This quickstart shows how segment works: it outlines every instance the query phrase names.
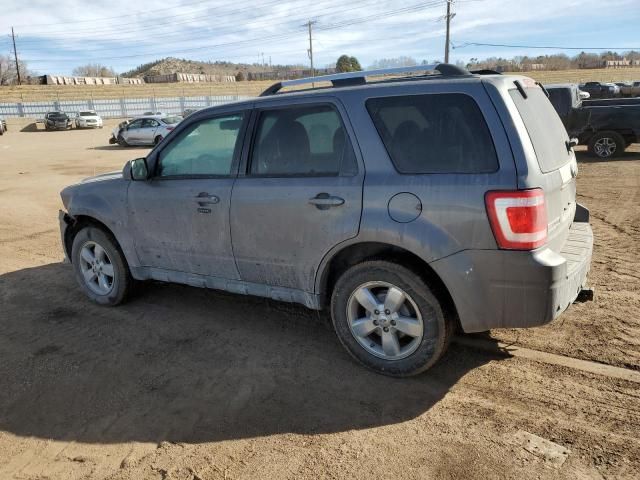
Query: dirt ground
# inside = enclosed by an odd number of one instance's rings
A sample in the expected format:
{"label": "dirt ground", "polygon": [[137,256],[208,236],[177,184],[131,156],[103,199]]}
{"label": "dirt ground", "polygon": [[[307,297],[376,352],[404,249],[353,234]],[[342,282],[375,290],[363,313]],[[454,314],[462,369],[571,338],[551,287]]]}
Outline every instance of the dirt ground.
{"label": "dirt ground", "polygon": [[[87,176],[121,168],[126,160],[145,155],[147,149],[108,146],[109,125],[101,130],[57,132],[31,131],[11,122],[0,142],[0,479],[150,479],[381,478],[588,479],[637,478],[640,474],[640,383],[453,344],[438,366],[418,377],[399,381],[373,374],[354,364],[336,340],[324,316],[297,307],[265,300],[159,283],[145,285],[129,304],[113,309],[91,305],[75,285],[70,266],[63,264],[57,222],[60,189]],[[579,200],[590,208],[596,241],[590,281],[596,290],[596,302],[574,305],[553,324],[538,329],[492,331],[488,338],[558,354],[640,371],[640,148],[612,162],[596,162],[580,153]],[[563,464],[522,443],[526,431],[569,449]]]}

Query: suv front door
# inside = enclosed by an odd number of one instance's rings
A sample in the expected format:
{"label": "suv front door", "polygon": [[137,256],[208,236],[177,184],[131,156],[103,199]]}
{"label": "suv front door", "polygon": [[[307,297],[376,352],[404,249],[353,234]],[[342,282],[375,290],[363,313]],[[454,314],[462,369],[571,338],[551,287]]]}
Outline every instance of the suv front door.
{"label": "suv front door", "polygon": [[233,112],[195,121],[184,127],[158,153],[154,152],[149,163],[153,173],[149,180],[131,182],[128,192],[129,218],[134,235],[136,252],[142,266],[169,271],[175,271],[231,279],[239,279],[232,252],[229,225],[229,209],[232,186],[237,173],[239,154],[241,148],[246,116],[245,112]]}
{"label": "suv front door", "polygon": [[357,235],[362,207],[363,167],[359,167],[343,114],[339,105],[329,99],[322,103],[301,101],[282,107],[264,108],[254,113],[256,118],[251,147],[233,190],[231,210],[231,228],[234,253],[241,278],[246,281],[313,292],[316,272],[324,255],[337,244]]}

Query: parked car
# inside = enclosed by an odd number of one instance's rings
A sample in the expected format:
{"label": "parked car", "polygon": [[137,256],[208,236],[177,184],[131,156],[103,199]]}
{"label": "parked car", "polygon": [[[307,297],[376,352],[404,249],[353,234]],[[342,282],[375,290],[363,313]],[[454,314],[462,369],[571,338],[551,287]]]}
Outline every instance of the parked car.
{"label": "parked car", "polygon": [[627,83],[620,87],[620,92],[623,97],[633,97],[640,96],[640,81],[635,81]]}
{"label": "parked car", "polygon": [[58,111],[53,111],[45,114],[44,123],[46,130],[63,130],[72,129],[73,123],[69,116],[66,113]]}
{"label": "parked car", "polygon": [[576,138],[579,144],[588,146],[589,153],[600,158],[612,158],[622,153],[630,144],[640,142],[640,100],[630,99],[590,100],[581,100],[578,88],[575,84],[557,84],[555,85],[546,85],[550,100],[560,117],[569,135]]}
{"label": "parked car", "polygon": [[580,90],[590,93],[591,98],[612,98],[615,96],[616,88],[610,85],[598,82],[587,82],[579,86]]}
{"label": "parked car", "polygon": [[[442,356],[457,325],[465,332],[485,331],[492,328],[532,327],[552,321],[574,302],[587,281],[593,242],[588,210],[576,202],[577,162],[564,127],[542,89],[532,80],[522,76],[474,75],[451,64],[385,69],[391,75],[428,70],[433,74],[368,82],[369,72],[353,72],[277,83],[257,99],[204,109],[187,118],[144,158],[132,160],[119,172],[98,176],[63,189],[60,223],[64,249],[71,262],[79,285],[90,299],[105,306],[123,303],[135,280],[155,279],[266,297],[330,311],[337,336],[352,356],[366,366],[385,375],[406,376],[426,370]],[[283,88],[300,85],[310,87],[302,92],[282,92]],[[312,88],[313,82],[332,82],[334,88]]]}
{"label": "parked car", "polygon": [[619,85],[615,83],[607,82],[608,83],[604,83],[604,85],[609,87],[613,88],[613,97],[619,97],[620,95],[620,89]]}
{"label": "parked car", "polygon": [[123,122],[116,127],[112,132],[112,136],[109,140],[111,144],[117,143],[123,146],[132,145],[155,145],[161,142],[176,126],[183,118],[175,115],[169,116],[164,115],[158,116],[145,116],[139,117],[127,122]]}
{"label": "parked car", "polygon": [[5,119],[2,117],[0,117],[0,135],[3,135],[7,130],[7,126],[6,119]]}
{"label": "parked car", "polygon": [[185,109],[183,112],[183,118],[185,118],[194,113],[200,110],[205,107],[192,107],[194,108]]}
{"label": "parked car", "polygon": [[76,128],[103,128],[103,120],[95,111],[91,110],[87,110],[78,112],[75,119],[75,124]]}

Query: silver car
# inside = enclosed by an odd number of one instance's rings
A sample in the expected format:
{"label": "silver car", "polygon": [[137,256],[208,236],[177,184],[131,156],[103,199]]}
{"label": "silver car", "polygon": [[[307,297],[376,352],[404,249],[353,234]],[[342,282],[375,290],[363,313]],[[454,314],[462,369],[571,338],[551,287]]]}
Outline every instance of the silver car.
{"label": "silver car", "polygon": [[162,141],[176,126],[182,120],[182,116],[172,115],[155,115],[151,116],[145,116],[136,118],[128,123],[124,122],[113,130],[110,143],[117,143],[123,146],[134,145],[156,145]]}

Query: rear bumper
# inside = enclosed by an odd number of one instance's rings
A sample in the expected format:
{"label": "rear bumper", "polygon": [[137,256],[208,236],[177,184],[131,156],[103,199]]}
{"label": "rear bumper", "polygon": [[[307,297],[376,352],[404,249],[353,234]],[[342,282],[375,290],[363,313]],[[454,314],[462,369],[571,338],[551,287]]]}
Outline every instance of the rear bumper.
{"label": "rear bumper", "polygon": [[572,304],[586,283],[591,261],[593,242],[593,233],[588,221],[588,211],[581,207],[576,215],[567,240],[561,252],[557,253],[547,248],[532,251],[480,250],[465,251],[437,261],[431,264],[445,283],[454,301],[464,332],[476,332],[496,328],[526,328],[545,324],[556,318]]}

